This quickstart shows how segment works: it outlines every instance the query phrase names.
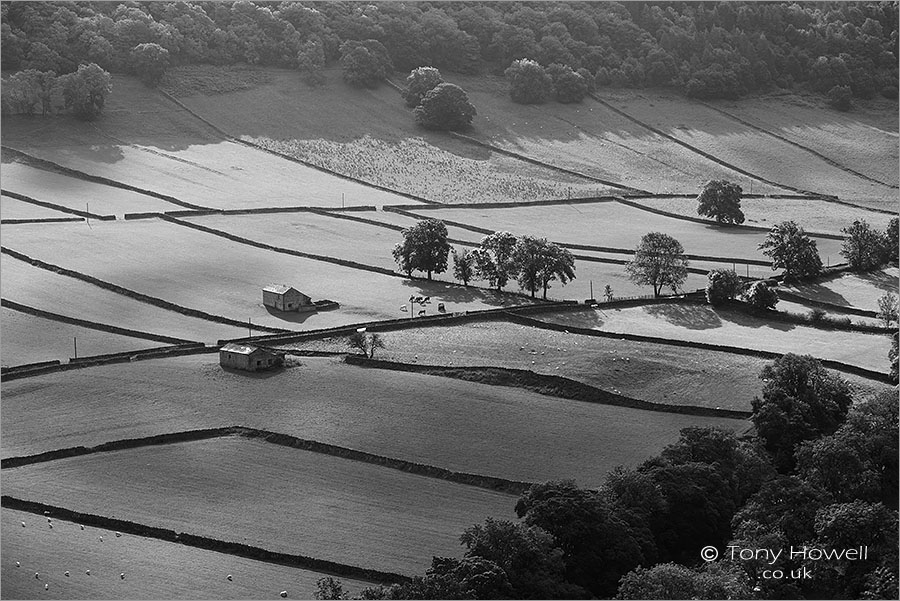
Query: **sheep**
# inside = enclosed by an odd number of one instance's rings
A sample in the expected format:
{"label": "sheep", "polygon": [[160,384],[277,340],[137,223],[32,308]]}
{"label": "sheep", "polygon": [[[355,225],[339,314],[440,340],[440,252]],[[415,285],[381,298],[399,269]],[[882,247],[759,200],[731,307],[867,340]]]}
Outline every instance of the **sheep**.
{"label": "sheep", "polygon": [[90,576],[91,571],[89,570],[91,569],[87,569],[85,573],[88,576]]}
{"label": "sheep", "polygon": [[99,538],[100,542],[103,542],[103,538],[101,535]]}
{"label": "sheep", "polygon": [[120,532],[115,532],[115,536],[117,537],[121,537],[122,536]]}
{"label": "sheep", "polygon": [[21,522],[21,524],[23,528],[26,527],[26,523],[24,522],[25,521]]}
{"label": "sheep", "polygon": [[69,571],[65,571],[64,574],[65,577],[69,577],[70,576],[70,572]]}
{"label": "sheep", "polygon": [[226,577],[226,578],[228,581],[232,581],[232,575],[230,574],[229,573]]}
{"label": "sheep", "polygon": [[280,595],[282,598],[286,598],[287,596],[287,591],[282,591],[281,590]]}
{"label": "sheep", "polygon": [[422,316],[426,314],[426,310],[424,309],[423,309],[418,312],[418,316]]}
{"label": "sheep", "polygon": [[45,584],[45,590],[48,590],[49,588],[49,584]]}
{"label": "sheep", "polygon": [[80,525],[80,529],[83,530],[85,529],[84,525]]}
{"label": "sheep", "polygon": [[34,579],[40,579],[40,576],[38,572],[36,572],[34,577],[36,578]]}
{"label": "sheep", "polygon": [[125,579],[125,575],[124,573],[120,573],[120,579],[124,580]]}
{"label": "sheep", "polygon": [[16,567],[20,567],[20,562],[16,561]]}
{"label": "sheep", "polygon": [[53,527],[53,524],[51,523],[48,524],[50,529],[54,528]]}

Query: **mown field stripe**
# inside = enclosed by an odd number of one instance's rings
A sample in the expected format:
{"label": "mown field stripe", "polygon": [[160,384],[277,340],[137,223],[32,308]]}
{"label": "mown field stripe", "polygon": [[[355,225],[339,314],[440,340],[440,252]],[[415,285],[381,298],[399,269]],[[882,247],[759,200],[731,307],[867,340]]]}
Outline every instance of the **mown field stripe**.
{"label": "mown field stripe", "polygon": [[0,499],[0,506],[7,508],[43,516],[51,516],[57,519],[79,524],[165,541],[269,563],[310,570],[327,574],[373,582],[386,583],[404,582],[409,580],[409,576],[304,556],[278,552],[231,541],[225,541],[142,524],[136,522],[81,512],[35,501],[21,499],[4,494]]}
{"label": "mown field stripe", "polygon": [[688,415],[745,419],[750,416],[751,412],[735,410],[719,409],[699,406],[667,404],[641,400],[610,392],[566,377],[537,373],[532,371],[512,368],[487,366],[437,366],[370,359],[349,353],[344,360],[348,363],[357,366],[423,374],[445,377],[489,385],[519,388],[547,396],[639,410]]}
{"label": "mown field stripe", "polygon": [[[589,336],[663,344],[673,346],[702,349],[770,359],[776,359],[782,357],[783,353],[738,347],[726,345],[719,345],[694,341],[672,339],[659,337],[592,329],[547,322],[529,317],[512,311],[507,311],[509,318],[516,323],[532,326],[538,328]],[[828,359],[815,358],[825,367],[859,376],[864,378],[889,384],[893,383],[889,374],[868,369]]]}
{"label": "mown field stripe", "polygon": [[0,461],[0,469],[9,469],[71,457],[145,447],[196,441],[231,436],[238,436],[250,439],[258,439],[267,443],[373,465],[422,476],[514,495],[519,495],[535,483],[462,472],[458,472],[438,467],[375,454],[280,433],[241,426],[229,426],[183,431],[131,439],[122,439],[104,443],[91,447],[82,446],[65,448],[32,455],[6,458]]}
{"label": "mown field stripe", "polygon": [[589,96],[602,105],[617,114],[642,127],[720,165],[749,177],[776,187],[802,193],[814,197],[827,198],[837,198],[833,196],[802,189],[772,181],[743,169],[727,162],[690,144],[660,130],[648,124],[605,101],[594,93],[588,93]]}
{"label": "mown field stripe", "polygon": [[[246,322],[207,313],[203,311],[182,306],[154,297],[69,269],[39,260],[4,246],[0,246],[0,252],[39,268],[86,282],[99,287],[136,300],[185,315],[231,326],[246,327]],[[254,325],[254,329],[275,333],[287,333],[293,330],[258,325]]]}
{"label": "mown field stripe", "polygon": [[82,171],[61,165],[52,161],[34,156],[21,150],[3,145],[0,149],[6,154],[11,154],[14,160],[35,168],[57,173],[78,179],[134,192],[162,200],[181,207],[197,210],[210,210],[210,207],[206,207],[189,203],[168,195],[140,188],[101,176],[92,175]]}
{"label": "mown field stripe", "polygon": [[725,110],[702,101],[699,102],[708,108],[721,114],[743,125],[761,133],[768,135],[812,154],[832,166],[871,182],[889,187],[897,190],[900,186],[884,182],[855,170],[840,163],[828,157],[809,147],[799,143],[777,133],[750,122]]}
{"label": "mown field stripe", "polygon": [[128,329],[108,324],[99,323],[45,311],[4,298],[0,298],[0,305],[9,309],[46,319],[70,324],[82,327],[130,337],[172,344],[199,343],[194,341]]}
{"label": "mown field stripe", "polygon": [[115,220],[115,215],[102,215],[74,209],[53,203],[38,200],[28,196],[5,189],[0,188],[0,193],[14,199],[38,206],[65,213],[76,215],[85,218],[92,218],[98,220]]}

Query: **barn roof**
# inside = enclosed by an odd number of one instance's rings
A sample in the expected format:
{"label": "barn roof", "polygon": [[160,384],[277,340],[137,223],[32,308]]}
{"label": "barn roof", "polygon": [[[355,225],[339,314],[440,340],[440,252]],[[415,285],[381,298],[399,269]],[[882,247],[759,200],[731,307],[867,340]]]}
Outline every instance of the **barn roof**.
{"label": "barn roof", "polygon": [[221,351],[225,351],[240,354],[245,354],[249,355],[258,350],[261,350],[257,347],[252,345],[233,343],[228,343],[220,348]]}
{"label": "barn roof", "polygon": [[296,292],[300,292],[292,287],[285,285],[273,284],[263,288],[264,291],[266,291],[278,294],[284,294],[293,289]]}

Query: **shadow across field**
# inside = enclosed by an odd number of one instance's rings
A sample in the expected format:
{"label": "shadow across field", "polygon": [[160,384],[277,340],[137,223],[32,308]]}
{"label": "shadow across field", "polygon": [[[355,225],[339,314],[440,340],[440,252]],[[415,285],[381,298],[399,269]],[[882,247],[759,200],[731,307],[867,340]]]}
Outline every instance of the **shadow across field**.
{"label": "shadow across field", "polygon": [[299,312],[295,311],[282,311],[266,305],[263,307],[273,317],[286,322],[300,324],[304,323],[312,316],[318,313],[314,311]]}
{"label": "shadow across field", "polygon": [[[827,287],[819,283],[802,284],[796,287],[796,291],[800,296],[828,304],[843,306],[852,306],[850,302],[842,295]],[[896,289],[896,279],[893,285],[892,289]]]}
{"label": "shadow across field", "polygon": [[706,306],[683,304],[659,304],[645,307],[644,311],[651,316],[665,320],[677,326],[693,330],[704,330],[722,327],[722,321],[716,312]]}
{"label": "shadow across field", "polygon": [[860,279],[882,291],[896,293],[898,286],[898,279],[885,271],[881,270],[872,272],[856,274]]}
{"label": "shadow across field", "polygon": [[[796,324],[788,322],[768,319],[747,315],[737,311],[724,310],[720,310],[715,312],[722,319],[733,324],[749,328],[768,328],[785,332],[795,329]],[[708,310],[712,313],[712,308]]]}

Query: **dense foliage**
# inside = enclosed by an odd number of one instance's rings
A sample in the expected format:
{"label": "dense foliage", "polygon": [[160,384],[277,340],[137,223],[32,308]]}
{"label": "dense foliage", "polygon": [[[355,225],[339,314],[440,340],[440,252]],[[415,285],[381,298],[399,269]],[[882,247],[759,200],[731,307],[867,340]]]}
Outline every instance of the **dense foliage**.
{"label": "dense foliage", "polygon": [[855,271],[867,271],[878,267],[887,260],[889,252],[887,248],[888,242],[885,236],[875,230],[864,220],[856,220],[849,226],[841,230],[845,237],[842,243],[840,253],[848,263],[851,269]]}
{"label": "dense foliage", "polygon": [[638,285],[652,285],[654,297],[659,296],[663,288],[670,288],[674,294],[687,278],[688,262],[684,255],[684,250],[681,244],[674,238],[666,234],[658,232],[651,232],[643,236],[635,252],[634,258],[625,266],[631,280]]}
{"label": "dense foliage", "polygon": [[475,108],[469,101],[467,93],[457,85],[448,83],[441,83],[425,94],[420,103],[414,110],[415,120],[417,124],[427,129],[438,130],[459,130],[464,129],[470,125],[477,112]]}
{"label": "dense foliage", "polygon": [[715,306],[720,305],[729,300],[732,300],[739,295],[743,288],[743,284],[740,278],[735,271],[726,269],[714,269],[707,274],[708,282],[706,289],[706,296],[708,303]]}
{"label": "dense foliage", "polygon": [[697,211],[699,215],[714,218],[718,223],[737,224],[742,224],[745,219],[741,206],[742,189],[740,185],[723,180],[711,180],[705,184],[703,189],[698,197],[698,207]]}
{"label": "dense foliage", "polygon": [[435,219],[424,219],[412,227],[403,230],[403,241],[397,244],[393,250],[393,256],[402,271],[410,275],[413,270],[425,271],[428,279],[432,280],[432,274],[446,271],[448,263],[448,258],[451,247],[447,241],[448,233],[445,225],[442,221]]}
{"label": "dense foliage", "polygon": [[764,254],[771,258],[773,270],[783,269],[785,281],[794,281],[818,275],[822,268],[822,264],[815,241],[806,234],[803,228],[793,221],[785,221],[774,226],[767,236],[766,240],[758,246]]}
{"label": "dense foliage", "polygon": [[[631,86],[670,85],[699,98],[731,97],[764,87],[802,87],[823,94],[846,87],[854,97],[898,96],[898,4],[894,2],[774,3],[732,2],[687,3],[611,2],[464,2],[460,3],[342,2],[237,2],[15,2],[2,4],[2,70],[34,69],[62,74],[75,71],[80,63],[93,62],[110,71],[127,71],[131,50],[140,44],[157,44],[167,51],[173,64],[199,63],[228,64],[237,62],[303,69],[308,75],[322,59],[332,64],[342,58],[357,70],[388,65],[370,47],[341,50],[347,42],[377,41],[385,50],[391,66],[403,72],[425,65],[460,73],[488,72],[501,73],[514,61],[527,58],[544,65],[560,64],[595,77],[599,85]],[[578,81],[567,74],[563,89]]]}

